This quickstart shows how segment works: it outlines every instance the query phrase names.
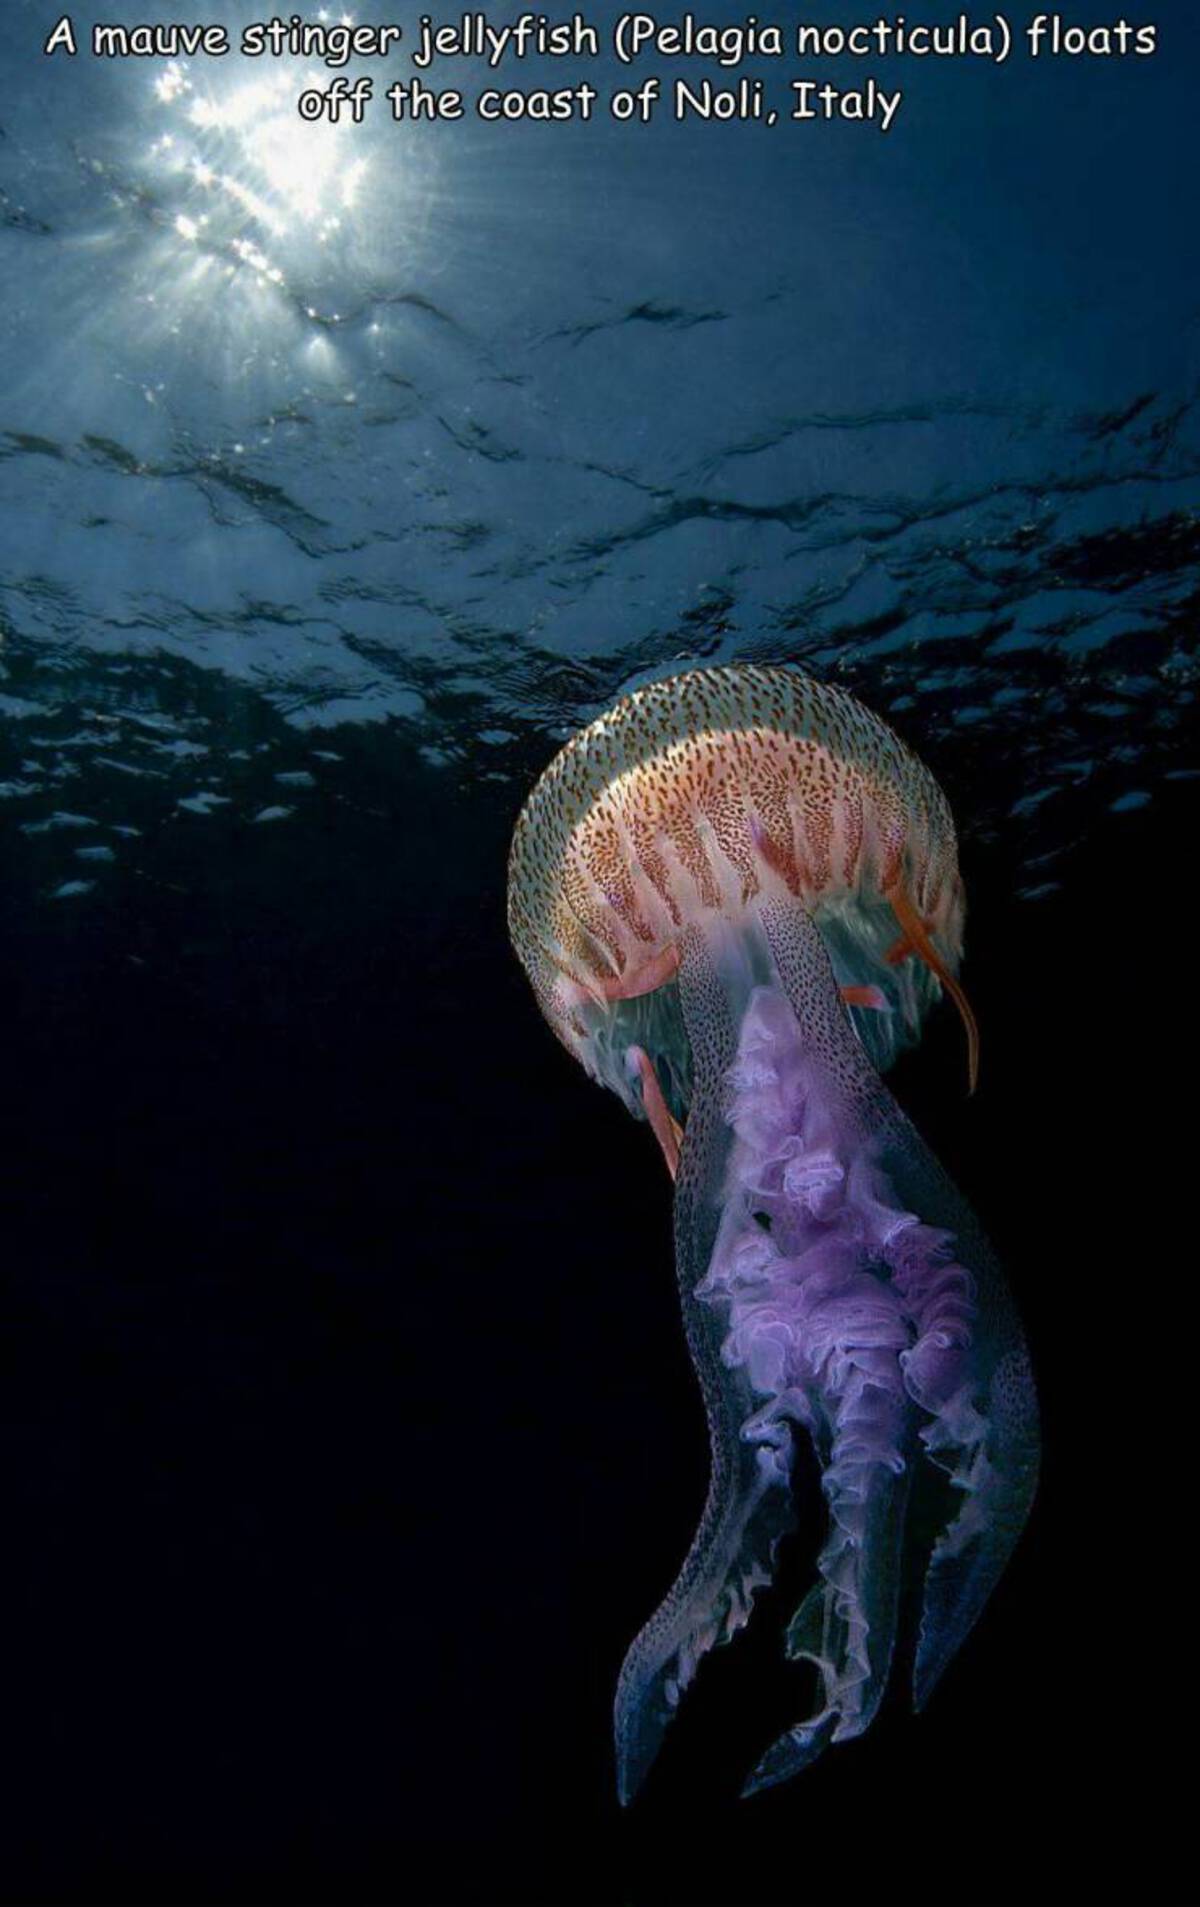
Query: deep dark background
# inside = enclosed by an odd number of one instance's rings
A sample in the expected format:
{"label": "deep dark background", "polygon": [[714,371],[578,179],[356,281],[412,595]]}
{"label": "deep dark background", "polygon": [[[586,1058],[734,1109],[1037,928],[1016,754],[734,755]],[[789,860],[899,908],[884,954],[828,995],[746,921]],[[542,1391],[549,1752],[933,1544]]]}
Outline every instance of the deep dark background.
{"label": "deep dark background", "polygon": [[732,1797],[757,1748],[794,1715],[776,1640],[785,1605],[768,1595],[749,1634],[707,1662],[644,1799],[623,1817],[614,1802],[608,1714],[622,1651],[672,1579],[703,1500],[707,1451],[673,1294],[668,1187],[648,1133],[577,1072],[538,1019],[502,930],[503,868],[513,806],[463,787],[424,825],[428,791],[379,737],[357,758],[350,807],[316,812],[287,862],[272,831],[226,824],[172,837],[179,903],[131,919],[114,890],[107,918],[8,907],[2,940],[8,1045],[4,1154],[9,1359],[4,1384],[6,1586],[6,1893],[34,1899],[511,1902],[1185,1901],[1195,1896],[1191,1791],[1195,1341],[1191,1064],[1181,1046],[1193,986],[1184,912],[1196,782],[1173,783],[1156,819],[1121,815],[1078,849],[1070,891],[1012,912],[999,849],[966,861],[974,902],[967,973],[984,1032],[982,1089],[967,1103],[958,1025],[942,1008],[897,1088],[988,1223],[1007,1260],[1033,1345],[1045,1416],[1045,1480],[1031,1526],[981,1625],[921,1719],[897,1696],[865,1741],[837,1750],[795,1784],[746,1804]]}

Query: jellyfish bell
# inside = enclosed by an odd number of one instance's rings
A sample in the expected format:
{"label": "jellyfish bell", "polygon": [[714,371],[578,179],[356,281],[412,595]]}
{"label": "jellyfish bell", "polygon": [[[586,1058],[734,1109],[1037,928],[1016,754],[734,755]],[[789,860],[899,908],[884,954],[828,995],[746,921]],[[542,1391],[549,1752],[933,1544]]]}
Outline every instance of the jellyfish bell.
{"label": "jellyfish bell", "polygon": [[740,1629],[791,1520],[794,1440],[810,1436],[820,1461],[829,1525],[814,1584],[787,1629],[787,1654],[816,1668],[817,1706],[768,1749],[747,1786],[776,1783],[871,1723],[892,1663],[910,1484],[930,1463],[948,1475],[960,1496],[927,1562],[913,1689],[920,1706],[979,1614],[1028,1514],[1037,1467],[1036,1409],[1023,1336],[1000,1270],[971,1211],[883,1084],[880,1076],[945,989],[965,1019],[971,1084],[979,1050],[974,1020],[957,980],[965,912],[952,817],[936,781],[888,727],[845,693],[786,668],[737,666],[691,672],[641,688],[573,739],[544,773],[517,821],[509,867],[509,932],[546,1018],[567,1047],[653,1129],[675,1181],[675,1260],[688,1340],[706,1404],[713,1459],[701,1525],[672,1591],[632,1645],[619,1679],[616,1710],[618,1781],[625,1800],[638,1788],[702,1654]]}
{"label": "jellyfish bell", "polygon": [[962,946],[964,906],[951,812],[933,777],[887,727],[847,694],[785,668],[748,667],[696,671],[641,688],[573,739],[548,767],[519,817],[510,860],[509,919],[513,941],[551,1026],[592,1073],[634,1103],[622,1060],[627,1035],[659,1029],[671,1077],[686,1057],[672,1037],[670,989],[685,928],[743,919],[764,898],[801,899],[821,933],[847,1002],[865,1014],[857,1029],[880,1066],[917,1038],[924,1014],[943,985],[952,992],[966,1023],[972,1084],[978,1051],[975,1021],[955,977]]}

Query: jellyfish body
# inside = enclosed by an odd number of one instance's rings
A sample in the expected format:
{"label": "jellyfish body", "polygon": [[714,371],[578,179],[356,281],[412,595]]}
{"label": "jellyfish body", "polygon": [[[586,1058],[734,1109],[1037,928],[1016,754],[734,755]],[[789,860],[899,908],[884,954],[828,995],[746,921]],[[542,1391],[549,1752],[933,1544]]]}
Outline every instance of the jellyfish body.
{"label": "jellyfish body", "polygon": [[863,1733],[879,1707],[892,1663],[911,1481],[932,1464],[952,1483],[950,1519],[927,1558],[913,1675],[919,1708],[978,1616],[1024,1524],[1037,1479],[1037,1411],[1023,1335],[1001,1271],[971,1211],[879,1077],[944,987],[964,1011],[974,1076],[975,1026],[955,978],[962,942],[963,902],[952,819],[936,782],[890,730],[848,695],[783,668],[741,666],[692,672],[639,690],[569,743],[540,780],[517,823],[510,864],[509,929],[545,1015],[564,1043],[654,1129],[675,1182],[676,1267],[688,1341],[705,1401],[711,1441],[711,1483],[700,1527],[673,1589],[632,1645],[619,1678],[615,1720],[621,1798],[638,1788],[701,1656],[743,1626],[792,1520],[795,1439],[808,1435],[820,1464],[829,1525],[814,1584],[787,1627],[786,1653],[817,1668],[817,1707],[766,1750],[747,1789],[787,1779],[827,1746]]}

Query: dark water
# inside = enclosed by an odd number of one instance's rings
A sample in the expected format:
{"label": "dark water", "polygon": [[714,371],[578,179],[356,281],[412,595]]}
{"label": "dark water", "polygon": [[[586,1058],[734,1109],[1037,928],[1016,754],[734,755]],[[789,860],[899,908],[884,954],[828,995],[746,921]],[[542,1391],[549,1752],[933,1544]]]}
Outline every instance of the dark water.
{"label": "dark water", "polygon": [[[390,128],[379,121],[302,172],[272,100],[237,104],[237,62],[154,89],[160,68],[39,58],[46,8],[8,8],[1,101],[0,792],[4,798],[6,1454],[5,1894],[15,1899],[874,1903],[1192,1900],[1193,1575],[1192,896],[1200,790],[1194,645],[1200,590],[1200,277],[1190,205],[1198,28],[1172,3],[1156,61],[914,74],[896,130]],[[738,1805],[736,1779],[796,1707],[775,1652],[782,1601],[706,1667],[643,1804],[623,1817],[613,1802],[608,1711],[623,1648],[671,1580],[702,1503],[707,1457],[670,1276],[669,1193],[651,1142],[553,1046],[506,947],[502,883],[511,821],[556,744],[634,680],[685,661],[795,659],[886,713],[942,778],[959,818],[972,911],[966,977],[983,1029],[983,1088],[968,1105],[958,1030],[943,1009],[895,1085],[1001,1245],[1031,1335],[1045,1409],[1046,1479],[1030,1531],[982,1626],[919,1722],[898,1698],[873,1731],[780,1792]]]}

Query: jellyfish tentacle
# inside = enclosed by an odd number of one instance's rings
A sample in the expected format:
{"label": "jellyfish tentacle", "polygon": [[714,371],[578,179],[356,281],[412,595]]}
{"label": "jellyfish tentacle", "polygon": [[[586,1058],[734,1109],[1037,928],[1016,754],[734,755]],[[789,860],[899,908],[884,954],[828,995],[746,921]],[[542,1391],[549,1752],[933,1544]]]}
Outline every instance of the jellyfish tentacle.
{"label": "jellyfish tentacle", "polygon": [[[870,1724],[886,1687],[894,1646],[905,1517],[912,1469],[921,1451],[950,1470],[967,1499],[936,1547],[928,1574],[917,1689],[929,1688],[976,1618],[1024,1520],[1032,1485],[1001,1441],[1006,1427],[989,1403],[992,1366],[1019,1336],[1002,1281],[970,1211],[882,1083],[850,1026],[824,942],[803,907],[764,900],[734,932],[718,920],[685,933],[679,979],[681,1008],[693,1059],[692,1095],[676,1185],[676,1264],[688,1338],[707,1408],[713,1475],[701,1527],[673,1590],[630,1650],[619,1684],[616,1721],[621,1794],[628,1799],[642,1779],[701,1655],[741,1627],[789,1520],[793,1436],[803,1429],[817,1448],[830,1523],[816,1584],[788,1630],[788,1654],[814,1663],[820,1679],[820,1708],[775,1741],[751,1776],[748,1792],[789,1777],[835,1741],[851,1740]],[[988,1299],[982,1332],[977,1295]]]}
{"label": "jellyfish tentacle", "polygon": [[712,1444],[712,1485],[701,1528],[676,1586],[628,1656],[618,1695],[617,1723],[622,1793],[645,1768],[700,1654],[744,1621],[754,1587],[767,1577],[775,1544],[788,1522],[793,1434],[806,1430],[822,1458],[831,1534],[820,1559],[821,1582],[792,1628],[792,1653],[815,1661],[825,1698],[819,1714],[781,1739],[751,1782],[783,1779],[834,1738],[846,1739],[868,1726],[885,1687],[893,1650],[903,1524],[916,1415],[899,1360],[913,1337],[902,1299],[892,1285],[871,1228],[874,1207],[856,1160],[864,1142],[851,1091],[876,1078],[847,1024],[826,952],[802,909],[798,917],[815,944],[815,968],[801,988],[804,1028],[780,982],[768,937],[756,919],[735,934],[720,922],[686,936],[680,978],[682,1008],[694,1062],[691,1103],[676,1191],[677,1264],[690,1346],[705,1397]]}
{"label": "jellyfish tentacle", "polygon": [[654,990],[673,977],[679,962],[678,950],[672,944],[624,975],[599,982],[599,990],[607,1002],[639,998]]}
{"label": "jellyfish tentacle", "polygon": [[980,1614],[1020,1535],[1035,1493],[1039,1448],[1036,1398],[1023,1333],[1002,1271],[970,1207],[873,1069],[844,1018],[829,1007],[830,986],[821,976],[828,957],[811,923],[798,911],[771,903],[762,909],[763,926],[786,994],[813,1050],[820,1052],[845,1117],[864,1139],[854,1164],[856,1202],[908,1325],[911,1341],[898,1357],[906,1392],[916,1410],[919,1449],[964,1492],[964,1501],[935,1546],[927,1572],[914,1678],[915,1702],[920,1708]]}
{"label": "jellyfish tentacle", "polygon": [[670,1112],[654,1066],[643,1047],[634,1044],[627,1051],[627,1065],[641,1083],[643,1105],[650,1125],[661,1150],[671,1179],[677,1178],[683,1129]]}
{"label": "jellyfish tentacle", "polygon": [[[974,1094],[978,1080],[979,1054],[979,1033],[976,1018],[962,985],[938,952],[919,913],[903,887],[898,885],[890,890],[887,897],[902,931],[903,939],[898,945],[909,949],[919,957],[936,977],[954,1002],[962,1020],[967,1039],[968,1053],[968,1092]],[[890,961],[895,948],[885,957]]]}
{"label": "jellyfish tentacle", "polygon": [[879,1012],[891,1012],[891,1006],[883,992],[878,986],[872,984],[866,985],[842,985],[839,992],[845,1004]]}
{"label": "jellyfish tentacle", "polygon": [[958,1414],[965,1400],[942,1410],[924,1435],[929,1455],[964,1493],[964,1502],[935,1545],[926,1577],[913,1676],[914,1705],[918,1711],[926,1705],[939,1679],[978,1619],[1009,1559],[1029,1513],[1036,1490],[1039,1458],[1036,1396],[1025,1345],[1011,1342],[996,1360],[985,1388],[983,1408],[961,1422]]}
{"label": "jellyfish tentacle", "polygon": [[861,1735],[872,1723],[886,1688],[895,1642],[904,1523],[909,1493],[908,1469],[896,1475],[885,1464],[846,1466],[849,1475],[835,1486],[831,1481],[842,1466],[837,1452],[822,1484],[830,1505],[831,1534],[817,1562],[821,1578],[801,1603],[789,1625],[784,1646],[789,1660],[812,1662],[820,1677],[820,1704],[812,1716],[786,1730],[763,1755],[741,1789],[746,1796],[786,1780],[807,1767],[831,1744]]}
{"label": "jellyfish tentacle", "polygon": [[723,1116],[723,1084],[736,1049],[734,1019],[702,933],[690,928],[682,939],[679,981],[682,1007],[693,1055],[692,1098],[682,1143],[675,1195],[676,1263],[687,1341],[705,1405],[710,1445],[710,1482],[700,1524],[673,1588],[630,1647],[619,1675],[614,1718],[619,1797],[624,1805],[635,1796],[658,1752],[665,1730],[702,1656],[744,1626],[756,1589],[771,1580],[775,1548],[793,1522],[790,1488],[792,1446],[788,1424],[764,1420],[747,1373],[723,1357],[725,1332],[721,1318],[702,1290],[724,1218],[724,1192],[733,1133]]}
{"label": "jellyfish tentacle", "polygon": [[935,1545],[927,1568],[914,1673],[914,1702],[919,1710],[976,1622],[1008,1560],[1028,1516],[1036,1490],[1039,1450],[1038,1410],[1027,1346],[1005,1277],[972,1209],[889,1094],[890,1108],[877,1155],[895,1204],[910,1217],[888,1242],[887,1259],[914,1333],[914,1345],[903,1359],[906,1388],[922,1414],[921,1443],[926,1459],[947,1475],[964,1498]]}
{"label": "jellyfish tentacle", "polygon": [[788,1627],[784,1645],[790,1661],[810,1661],[819,1676],[819,1704],[812,1716],[788,1729],[768,1749],[744,1785],[745,1795],[787,1779],[814,1761],[830,1743],[844,1741],[863,1733],[874,1719],[886,1687],[895,1645],[903,1538],[913,1447],[911,1414],[884,1381],[839,1430],[830,1448],[821,1484],[829,1507],[829,1535],[817,1561],[819,1580],[802,1601]]}
{"label": "jellyfish tentacle", "polygon": [[[701,1294],[724,1299],[727,1321],[726,1361],[748,1371],[754,1388],[771,1399],[743,1434],[780,1419],[809,1432],[821,1463],[830,1531],[818,1561],[819,1581],[801,1605],[788,1631],[787,1654],[816,1666],[822,1696],[816,1713],[781,1736],[751,1774],[746,1793],[785,1779],[816,1758],[830,1741],[850,1739],[868,1727],[883,1695],[894,1649],[903,1533],[917,1418],[901,1364],[913,1338],[905,1307],[887,1272],[879,1239],[882,1206],[860,1156],[864,1142],[829,1055],[841,1046],[809,1008],[803,1028],[778,980],[753,992],[744,1016],[737,1060],[728,1075],[728,1119],[737,1135],[728,1181],[726,1216]],[[823,948],[824,993],[835,1013],[838,998]]]}

